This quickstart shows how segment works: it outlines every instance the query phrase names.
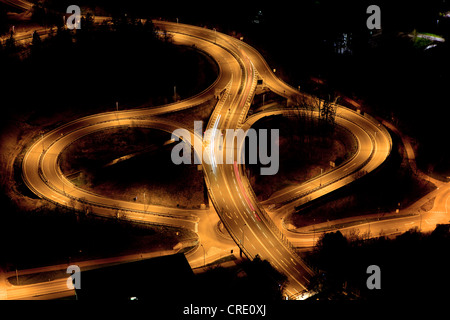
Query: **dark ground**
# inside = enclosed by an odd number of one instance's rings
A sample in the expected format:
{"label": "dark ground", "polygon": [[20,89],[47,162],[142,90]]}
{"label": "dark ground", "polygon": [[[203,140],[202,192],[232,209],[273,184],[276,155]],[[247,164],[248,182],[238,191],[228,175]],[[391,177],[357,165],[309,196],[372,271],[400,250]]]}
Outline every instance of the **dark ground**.
{"label": "dark ground", "polygon": [[3,52],[0,60],[3,75],[6,79],[4,90],[6,94],[5,103],[12,119],[18,118],[18,109],[23,114],[30,114],[28,123],[39,123],[63,113],[68,119],[103,111],[114,111],[118,101],[120,110],[143,105],[156,106],[174,101],[174,86],[176,86],[177,99],[183,99],[200,92],[214,82],[217,76],[216,64],[209,59],[191,48],[175,46],[155,38],[151,29],[137,26],[124,27],[120,25],[117,31],[110,31],[100,27],[95,30],[84,30],[72,38],[67,32],[55,32],[54,37],[41,43],[31,50],[28,58],[22,61]]}
{"label": "dark ground", "polygon": [[[137,202],[144,203],[144,192],[146,193],[145,203],[150,204],[186,208],[199,208],[204,201],[203,192],[203,172],[197,170],[197,165],[174,165],[171,159],[171,154],[174,144],[164,146],[164,143],[171,139],[171,134],[156,130],[141,128],[129,128],[127,129],[111,129],[92,134],[74,142],[62,153],[60,163],[63,173],[68,176],[81,188],[119,200],[130,201],[137,196]],[[113,165],[105,166],[113,160],[137,152],[142,152],[131,158]],[[71,177],[70,173],[77,173]]]}

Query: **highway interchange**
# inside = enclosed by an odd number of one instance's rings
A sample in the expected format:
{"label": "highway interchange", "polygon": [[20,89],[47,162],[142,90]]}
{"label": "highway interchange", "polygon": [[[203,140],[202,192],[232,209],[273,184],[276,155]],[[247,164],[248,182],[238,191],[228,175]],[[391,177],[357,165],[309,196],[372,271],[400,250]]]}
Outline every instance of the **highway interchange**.
{"label": "highway interchange", "polygon": [[[153,207],[144,212],[141,204],[111,199],[91,193],[76,187],[62,175],[58,163],[58,155],[73,141],[98,130],[121,126],[144,126],[172,132],[180,125],[139,118],[175,111],[197,105],[212,98],[213,92],[225,90],[217,105],[222,107],[215,109],[207,128],[211,128],[215,125],[219,130],[240,128],[246,116],[256,87],[258,75],[270,89],[289,98],[300,93],[282,82],[274,75],[264,60],[255,50],[239,40],[211,30],[180,24],[154,21],[155,25],[170,32],[176,44],[193,46],[206,52],[216,60],[220,68],[220,76],[213,86],[191,99],[154,109],[129,110],[99,114],[76,120],[47,133],[32,146],[25,155],[23,163],[23,177],[30,189],[42,197],[62,205],[67,205],[73,199],[83,199],[83,204],[76,200],[75,205],[78,209],[87,203],[95,214],[113,216],[120,206],[122,218],[190,228],[195,231],[197,221],[194,215],[188,215],[185,211],[181,212]],[[237,180],[242,180],[246,190],[251,188],[245,175],[237,176],[233,165],[219,163],[214,171],[209,165],[204,164],[204,172],[211,200],[223,223],[235,241],[250,259],[258,254],[261,258],[269,260],[277,269],[288,276],[289,286],[286,291],[290,297],[306,290],[309,280],[313,273],[302,261],[282,237],[251,192],[240,189]],[[372,161],[365,165],[373,168],[382,163],[390,151],[390,139],[386,131],[381,130],[370,120],[344,108],[339,108],[338,117],[358,138],[360,142],[355,162],[361,164],[370,158]],[[346,183],[352,177],[340,178],[348,174],[346,165],[323,176],[322,180],[325,187],[320,190],[323,194]],[[318,180],[308,182],[301,192],[316,189]],[[379,129],[376,143],[385,148],[377,147],[372,142],[371,133]],[[214,151],[210,156],[206,147],[203,153],[207,156],[214,157]],[[255,219],[253,207],[262,219]],[[244,192],[251,199],[249,204],[244,198]]]}
{"label": "highway interchange", "polygon": [[[125,219],[185,228],[198,233],[200,242],[211,236],[210,231],[204,232],[201,225],[205,215],[198,210],[187,210],[140,204],[132,201],[120,201],[89,192],[73,185],[62,173],[59,166],[59,155],[70,143],[91,133],[109,128],[134,126],[151,128],[172,132],[183,125],[154,116],[194,107],[219,95],[217,103],[206,129],[216,128],[220,130],[241,128],[246,130],[263,117],[279,114],[289,114],[293,109],[280,107],[258,113],[246,118],[259,80],[272,91],[286,98],[290,103],[300,96],[316,103],[316,98],[302,93],[280,80],[272,71],[262,56],[253,48],[240,40],[213,30],[177,23],[154,21],[155,25],[173,35],[173,42],[178,45],[192,46],[206,53],[216,61],[220,71],[217,80],[207,89],[191,98],[155,108],[125,110],[96,114],[75,120],[39,136],[28,150],[23,161],[23,179],[31,190],[40,197],[62,206],[73,206],[78,209],[88,207],[92,214],[116,218],[119,211],[121,219]],[[294,187],[281,190],[263,203],[258,202],[253,192],[242,165],[224,164],[211,165],[212,161],[204,161],[202,168],[210,199],[217,214],[234,241],[248,258],[252,259],[257,255],[271,262],[274,267],[288,277],[289,283],[286,289],[287,297],[295,299],[307,293],[307,287],[313,273],[296,253],[292,244],[305,247],[313,245],[316,235],[309,232],[299,235],[285,230],[281,218],[297,206],[322,196],[352,182],[360,176],[359,172],[369,173],[381,165],[389,155],[392,147],[391,137],[383,125],[373,118],[338,105],[336,117],[337,124],[344,127],[355,136],[358,146],[355,155],[341,165],[321,176]],[[210,160],[220,155],[217,144],[211,149],[211,137],[205,142],[191,130],[191,142],[197,140],[202,147],[201,153]],[[448,189],[446,185],[447,192],[439,202],[439,206],[445,205],[443,215],[446,220]],[[33,296],[33,289],[29,290],[22,297]],[[54,289],[54,293],[62,289],[62,283]],[[387,225],[390,221],[380,221]]]}

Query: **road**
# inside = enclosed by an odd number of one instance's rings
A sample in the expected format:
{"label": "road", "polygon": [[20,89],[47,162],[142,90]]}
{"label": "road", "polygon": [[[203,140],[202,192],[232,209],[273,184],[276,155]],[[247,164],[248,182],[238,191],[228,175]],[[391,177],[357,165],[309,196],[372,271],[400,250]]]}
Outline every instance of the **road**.
{"label": "road", "polygon": [[[62,175],[58,164],[59,154],[72,142],[88,134],[108,128],[134,126],[149,127],[166,131],[170,133],[183,125],[154,118],[147,120],[139,119],[165,113],[172,112],[198,105],[205,101],[213,99],[217,88],[222,89],[230,80],[230,72],[220,72],[218,79],[208,88],[199,94],[186,100],[156,108],[118,111],[98,114],[78,119],[42,135],[26,153],[23,163],[23,177],[29,188],[39,196],[52,202],[67,206],[71,205],[78,209],[88,206],[96,214],[104,216],[116,216],[118,208],[122,218],[188,228],[197,232],[198,217],[181,209],[152,206],[146,206],[130,201],[120,201],[91,193],[75,186]],[[177,44],[191,46],[195,44],[197,48],[215,56],[218,61],[221,70],[228,70],[233,58],[226,51],[203,40],[181,34],[174,34],[173,42]]]}
{"label": "road", "polygon": [[[42,299],[52,299],[68,297],[75,295],[75,289],[67,289],[67,281],[69,274],[68,275],[47,281],[24,285],[13,285],[6,279],[6,288],[3,290],[6,291],[8,300],[33,299],[39,300]],[[106,258],[84,261],[77,261],[75,264],[83,270],[93,269],[101,267],[153,258],[172,254],[176,253],[176,250],[168,250],[164,251],[150,252],[144,253],[132,254],[124,256]],[[18,277],[20,282],[20,277],[24,275],[35,274],[49,272],[52,274],[59,271],[63,275],[67,273],[68,264],[62,264],[17,271],[11,271],[2,275],[6,278],[13,278]]]}
{"label": "road", "polygon": [[[59,154],[72,142],[90,133],[109,128],[133,126],[148,127],[172,132],[176,129],[184,127],[176,123],[157,119],[152,116],[180,110],[192,107],[214,98],[217,92],[223,90],[231,81],[233,74],[237,74],[240,67],[234,56],[219,46],[213,45],[210,41],[201,39],[203,30],[199,28],[193,28],[198,32],[193,36],[187,34],[189,26],[185,26],[182,33],[172,33],[174,44],[193,46],[215,58],[220,70],[218,79],[208,88],[199,94],[186,100],[152,109],[127,110],[98,114],[78,119],[37,137],[35,142],[26,153],[23,163],[23,177],[30,189],[42,198],[64,206],[71,206],[77,209],[86,209],[93,214],[114,217],[119,213],[119,218],[187,228],[198,233],[199,216],[203,214],[203,210],[186,210],[138,204],[134,202],[119,201],[88,192],[75,186],[61,174],[58,162]],[[209,232],[204,231],[200,236],[204,242],[211,242],[211,251],[216,248],[214,240]],[[30,295],[41,294],[37,284],[24,292]],[[198,264],[198,259],[192,258],[193,264]],[[154,22],[160,25],[164,23]],[[225,246],[230,247],[229,242]]]}
{"label": "road", "polygon": [[[198,232],[198,217],[195,212],[152,206],[144,210],[142,204],[116,200],[90,193],[76,187],[62,175],[58,163],[58,156],[68,144],[90,133],[108,128],[134,125],[154,128],[171,132],[176,128],[183,128],[178,124],[167,121],[155,120],[152,116],[195,106],[214,97],[216,92],[224,91],[206,128],[233,129],[243,127],[255,91],[257,79],[262,79],[271,90],[291,100],[300,95],[305,96],[276,77],[264,59],[255,49],[232,37],[208,29],[170,22],[154,21],[155,25],[171,33],[175,44],[194,46],[213,57],[219,65],[220,74],[216,82],[203,92],[189,99],[156,108],[119,111],[98,114],[78,119],[44,134],[37,139],[27,152],[23,161],[23,177],[30,189],[41,197],[55,203],[80,209],[84,207],[94,214],[115,217],[119,208],[121,218],[188,228]],[[299,257],[255,197],[241,167],[230,164],[203,164],[203,170],[211,200],[224,225],[236,243],[250,259],[257,255],[270,261],[273,266],[288,277],[289,281],[286,292],[292,299],[306,291],[312,272]],[[343,171],[354,172],[362,168],[371,171],[383,162],[390,150],[390,136],[377,122],[339,106],[339,119],[358,139],[358,156],[350,169],[342,166],[322,177],[320,186],[317,181],[311,181],[305,186],[279,194],[275,201],[295,205],[300,201],[310,201],[303,194],[308,193],[310,197],[319,197],[355,179]],[[209,142],[202,144],[202,151],[209,160],[216,159],[220,154],[218,145],[213,148],[205,146],[211,143],[211,136]],[[193,135],[194,140],[202,138]]]}
{"label": "road", "polygon": [[31,2],[24,0],[0,0],[0,2],[2,2],[5,4],[21,10],[27,11],[32,9],[33,5]]}

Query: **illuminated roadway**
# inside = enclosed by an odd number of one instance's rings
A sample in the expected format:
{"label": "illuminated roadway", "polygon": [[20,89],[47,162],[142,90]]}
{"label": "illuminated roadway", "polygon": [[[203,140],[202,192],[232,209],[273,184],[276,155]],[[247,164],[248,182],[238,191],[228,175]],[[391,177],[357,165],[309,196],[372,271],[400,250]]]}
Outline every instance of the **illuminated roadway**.
{"label": "illuminated roadway", "polygon": [[[266,259],[278,270],[288,276],[289,283],[286,292],[291,298],[306,290],[312,272],[290,247],[262,207],[258,205],[247,179],[233,164],[217,164],[217,166],[204,164],[204,171],[210,197],[222,221],[232,237],[250,259],[258,254],[261,258]],[[241,41],[222,34],[215,35],[212,31],[203,29],[203,33],[207,31],[217,44],[225,47],[238,57],[241,67],[240,74],[233,74],[233,83],[224,104],[215,110],[206,129],[217,128],[222,132],[226,129],[242,128],[256,85],[258,75],[272,91],[291,99],[300,94],[299,92],[278,79],[272,72],[260,54],[255,50]],[[358,151],[353,161],[322,177],[322,183],[325,187],[309,196],[320,196],[354,180],[349,174],[363,168],[369,173],[385,160],[391,149],[391,140],[387,131],[374,120],[369,119],[341,106],[338,110],[338,119],[342,119],[342,124],[358,138]],[[316,179],[295,192],[306,193],[314,190],[318,187]],[[220,156],[220,147],[216,145],[212,151],[204,148],[211,164],[211,159]],[[292,191],[282,195],[292,200]],[[177,28],[184,30],[185,26],[172,24]],[[222,149],[227,150],[226,141]],[[206,145],[211,146],[213,138]],[[240,84],[236,79],[243,79]],[[308,96],[307,99],[316,99]]]}
{"label": "illuminated roadway", "polygon": [[14,7],[20,9],[27,11],[32,9],[33,5],[31,2],[23,0],[0,0],[0,2],[2,2],[6,4]]}
{"label": "illuminated roadway", "polygon": [[[219,65],[220,75],[213,85],[198,95],[180,102],[151,109],[140,109],[103,113],[82,118],[71,122],[39,137],[26,154],[23,161],[23,177],[30,189],[42,198],[66,206],[72,205],[79,209],[86,205],[95,214],[114,217],[120,208],[120,218],[138,220],[187,228],[196,231],[198,219],[194,211],[190,214],[184,210],[170,209],[124,201],[120,201],[91,193],[76,187],[61,174],[58,162],[59,154],[72,142],[90,133],[108,128],[133,125],[156,128],[170,132],[182,126],[172,122],[156,119],[151,116],[193,107],[214,97],[217,92],[222,93],[207,128],[234,129],[242,127],[254,94],[258,77],[273,91],[291,100],[301,93],[278,79],[258,52],[241,41],[229,36],[208,29],[173,23],[154,21],[155,25],[170,32],[175,44],[194,46],[212,56]],[[295,297],[299,292],[304,292],[313,273],[296,254],[264,209],[257,201],[241,168],[232,164],[218,164],[214,166],[204,163],[203,169],[210,197],[224,225],[234,240],[249,258],[254,258],[257,254],[263,259],[267,259],[278,270],[287,275],[289,282],[285,292],[291,297]],[[301,200],[304,193],[320,196],[353,180],[343,177],[362,168],[367,171],[372,170],[383,162],[390,150],[390,138],[387,132],[373,121],[345,108],[340,108],[338,119],[358,138],[359,146],[354,166],[349,162],[322,177],[323,188],[317,190],[317,178],[306,185],[282,194],[276,199],[279,203],[288,201],[291,205]],[[219,146],[209,147],[212,141],[207,141],[202,148],[205,157],[210,160],[217,157]]]}

